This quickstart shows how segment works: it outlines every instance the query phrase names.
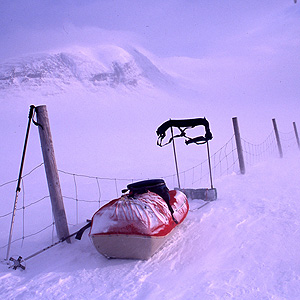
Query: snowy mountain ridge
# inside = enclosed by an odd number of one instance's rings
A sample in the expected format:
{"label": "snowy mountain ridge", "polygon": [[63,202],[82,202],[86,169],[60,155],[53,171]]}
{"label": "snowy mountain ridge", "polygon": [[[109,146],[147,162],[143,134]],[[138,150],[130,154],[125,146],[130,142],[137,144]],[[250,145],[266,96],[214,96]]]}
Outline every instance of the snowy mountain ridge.
{"label": "snowy mountain ridge", "polygon": [[138,86],[159,87],[168,86],[173,84],[173,79],[166,73],[162,71],[149,59],[143,54],[136,49],[126,50],[116,46],[108,45],[110,46],[101,46],[95,49],[82,48],[72,49],[67,49],[67,51],[59,51],[51,53],[44,53],[31,55],[16,59],[10,60],[0,65],[0,90],[15,89],[25,89],[34,90],[43,87],[50,87],[57,91],[63,91],[67,86],[80,85],[93,90],[105,87],[116,88],[120,86],[124,86],[130,88],[134,88]]}

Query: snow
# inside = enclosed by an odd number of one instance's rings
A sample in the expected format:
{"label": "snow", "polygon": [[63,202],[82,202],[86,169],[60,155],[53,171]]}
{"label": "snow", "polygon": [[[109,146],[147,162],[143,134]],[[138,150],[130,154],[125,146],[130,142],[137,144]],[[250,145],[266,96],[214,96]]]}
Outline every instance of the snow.
{"label": "snow", "polygon": [[[1,298],[16,299],[37,299],[41,298],[78,299],[213,299],[297,299],[300,292],[299,279],[300,275],[299,246],[299,221],[300,213],[298,180],[299,176],[299,154],[292,158],[276,159],[253,167],[244,175],[234,175],[225,177],[217,182],[219,198],[200,209],[189,213],[186,220],[178,227],[174,235],[167,243],[164,248],[147,261],[121,260],[109,260],[101,256],[93,247],[86,232],[81,241],[74,241],[70,244],[60,244],[28,261],[26,271],[13,271],[1,264]],[[189,201],[193,209],[200,206],[200,200]]]}
{"label": "snow", "polygon": [[[139,234],[149,236],[164,236],[170,233],[174,226],[175,225],[171,217],[171,213],[166,203],[161,196],[149,191],[145,193],[131,197],[127,194],[123,195],[111,204],[101,208],[102,209],[95,213],[92,219],[92,224],[90,232],[90,235],[95,235],[105,233]],[[188,210],[187,200],[185,195],[179,191],[176,191],[169,196],[176,198],[175,203],[171,202],[174,212],[174,216],[180,224],[185,217]]]}
{"label": "snow", "polygon": [[[91,235],[99,233],[115,232],[138,233],[147,235],[156,234],[161,231],[161,227],[167,226],[170,221],[171,215],[167,205],[161,197],[154,193],[148,192],[150,193],[143,194],[133,198],[129,198],[126,194],[113,204],[97,212],[93,217],[93,221],[90,233]],[[129,224],[133,224],[133,229],[124,228]]]}
{"label": "snow", "polygon": [[[293,120],[299,125],[299,10],[297,5],[276,1],[271,4],[258,2],[188,4],[169,0],[164,2],[163,8],[154,3],[124,1],[124,7],[116,2],[74,3],[69,14],[70,3],[37,6],[30,3],[1,4],[2,47],[0,51],[0,88],[1,122],[0,215],[0,298],[7,299],[262,299],[298,299],[300,294],[299,225],[300,221],[299,152],[290,134]],[[86,231],[81,241],[72,239],[72,243],[61,243],[27,260],[25,271],[8,269],[5,258],[12,209],[29,108],[30,104],[47,105],[69,228],[71,233],[85,225],[99,207],[120,194],[121,189],[133,181],[167,176],[167,185],[171,190],[176,184],[172,145],[162,148],[156,146],[156,128],[168,119],[207,117],[214,137],[209,146],[212,155],[226,143],[229,149],[232,145],[232,116],[238,117],[242,137],[255,144],[262,142],[272,129],[271,118],[277,119],[281,137],[286,137],[283,159],[267,157],[251,166],[246,161],[246,175],[240,175],[236,165],[220,172],[224,176],[213,178],[219,199],[207,204],[200,200],[190,200],[190,210],[185,221],[178,226],[163,248],[147,261],[107,259],[96,251]],[[22,184],[14,228],[10,256],[26,258],[57,241],[44,172],[37,128],[32,125],[26,157]],[[178,138],[176,146],[183,187],[208,187],[209,181],[190,181],[195,166],[206,159],[206,147],[192,145],[187,146]],[[203,135],[200,128],[194,128],[190,136]],[[195,176],[202,177],[202,164],[195,172]]]}

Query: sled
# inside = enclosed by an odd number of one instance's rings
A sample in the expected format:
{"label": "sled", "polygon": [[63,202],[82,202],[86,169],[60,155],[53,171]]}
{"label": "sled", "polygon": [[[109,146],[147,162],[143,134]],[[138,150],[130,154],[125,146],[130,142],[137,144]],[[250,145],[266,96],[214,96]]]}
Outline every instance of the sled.
{"label": "sled", "polygon": [[129,192],[101,207],[93,216],[89,235],[97,251],[108,258],[136,259],[143,260],[149,259],[153,254],[160,250],[172,234],[174,229],[183,222],[187,215],[189,207],[187,197],[181,191],[175,190],[169,191],[162,179],[153,179],[135,183],[128,185]]}

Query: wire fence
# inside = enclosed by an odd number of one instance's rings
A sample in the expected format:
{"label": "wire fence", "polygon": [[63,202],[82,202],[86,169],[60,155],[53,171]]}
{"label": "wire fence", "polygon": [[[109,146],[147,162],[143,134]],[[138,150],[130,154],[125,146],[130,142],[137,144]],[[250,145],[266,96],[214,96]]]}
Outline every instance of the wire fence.
{"label": "wire fence", "polygon": [[296,138],[295,131],[292,131],[288,132],[279,132],[280,136],[280,139],[282,143],[283,152],[286,154],[290,153],[291,151],[295,151],[298,147],[297,139]]}
{"label": "wire fence", "polygon": [[[23,247],[24,241],[27,240],[39,240],[39,235],[42,233],[47,232],[47,236],[53,241],[55,237],[55,231],[54,229],[55,225],[51,211],[50,198],[45,186],[41,185],[37,190],[34,186],[37,182],[37,178],[44,178],[43,169],[43,163],[41,163],[35,167],[22,177],[21,184],[21,190],[17,207],[16,206],[14,227],[15,231],[14,238],[11,242],[12,245],[20,242],[19,247]],[[13,214],[10,210],[14,204],[10,201],[7,201],[8,196],[11,200],[16,192],[15,188],[18,180],[11,180],[0,185],[0,198],[2,203],[0,217],[0,225],[3,232],[5,228],[8,233]],[[1,239],[0,250],[3,250],[9,245],[3,242],[4,231]]]}
{"label": "wire fence", "polygon": [[[215,179],[222,177],[222,176],[231,174],[238,171],[236,148],[233,135],[222,147],[211,156],[211,161],[213,177]],[[201,186],[210,186],[209,177],[209,162],[207,158],[200,163],[190,168],[180,172],[179,173],[180,180],[182,187],[187,188],[198,188]],[[177,177],[176,173],[171,175],[161,177],[168,183],[168,186],[176,186],[177,182]]]}
{"label": "wire fence", "polygon": [[[12,244],[18,244],[19,248],[23,246],[25,240],[31,240],[31,243],[38,243],[40,246],[40,235],[47,236],[45,243],[53,242],[56,238],[55,231],[55,224],[53,216],[42,162],[26,174],[22,178],[22,186],[20,194],[21,201],[19,201],[16,211],[16,220]],[[125,187],[130,183],[144,179],[146,178],[109,178],[77,174],[58,169],[67,218],[69,226],[76,226],[92,216],[93,213],[103,205],[112,199],[117,198],[121,195],[121,189]],[[211,155],[211,163],[212,173],[214,180],[234,173],[239,173],[239,165],[235,137],[234,135],[217,151]],[[271,157],[278,155],[278,150],[275,135],[272,131],[261,144],[253,144],[242,138],[242,145],[246,166],[252,166]],[[179,173],[183,188],[198,188],[202,186],[209,186],[209,177],[208,158],[200,163]],[[292,131],[287,133],[279,132],[285,154],[298,148],[295,133]],[[13,180],[0,184],[0,195],[2,201],[9,194],[12,198],[17,180]],[[1,207],[0,216],[0,227],[8,229],[12,216],[10,209],[7,205]],[[169,187],[176,186],[177,180],[176,173],[168,176],[162,176]],[[8,244],[2,241],[0,245],[0,250],[4,251]],[[35,188],[38,182],[39,189]]]}
{"label": "wire fence", "polygon": [[246,165],[252,166],[260,162],[261,161],[266,160],[268,157],[276,155],[278,151],[274,132],[271,132],[263,142],[259,144],[254,144],[249,142],[242,138],[241,137],[244,156],[246,163]]}

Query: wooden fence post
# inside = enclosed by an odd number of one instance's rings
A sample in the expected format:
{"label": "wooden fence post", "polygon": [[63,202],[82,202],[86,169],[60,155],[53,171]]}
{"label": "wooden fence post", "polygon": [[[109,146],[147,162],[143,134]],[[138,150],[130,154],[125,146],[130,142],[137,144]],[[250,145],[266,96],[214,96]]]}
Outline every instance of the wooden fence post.
{"label": "wooden fence post", "polygon": [[[54,150],[47,109],[45,105],[40,106],[36,107],[37,121],[39,125],[39,133],[43,157],[45,170],[48,184],[48,188],[50,196],[57,234],[59,239],[65,238],[69,235],[69,231],[64,206],[57,167],[54,152]],[[70,239],[66,241],[70,243]]]}
{"label": "wooden fence post", "polygon": [[239,130],[237,117],[233,117],[232,119],[233,123],[234,133],[236,142],[238,158],[239,162],[240,170],[241,174],[245,174],[245,164],[244,159],[242,146],[240,134]]}
{"label": "wooden fence post", "polygon": [[283,156],[283,153],[280,139],[278,130],[275,118],[272,119],[272,120],[275,134],[278,148],[280,158],[284,157]]}
{"label": "wooden fence post", "polygon": [[296,124],[297,123],[293,122],[293,125],[296,138],[299,150],[300,150],[300,143],[297,129]]}

